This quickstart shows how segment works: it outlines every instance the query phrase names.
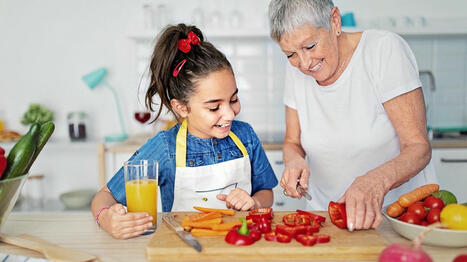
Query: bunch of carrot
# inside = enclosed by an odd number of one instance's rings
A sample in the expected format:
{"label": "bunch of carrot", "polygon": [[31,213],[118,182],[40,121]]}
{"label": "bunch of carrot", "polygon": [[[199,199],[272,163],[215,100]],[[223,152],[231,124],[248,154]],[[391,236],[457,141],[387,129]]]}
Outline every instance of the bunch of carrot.
{"label": "bunch of carrot", "polygon": [[[224,223],[223,220],[223,216],[234,216],[236,211],[229,209],[217,209],[194,206],[193,208],[202,212],[187,216],[183,218],[182,225],[185,229],[190,231],[193,236],[222,236],[226,235],[231,228],[237,225],[241,225],[241,221]],[[253,223],[250,219],[247,223]]]}
{"label": "bunch of carrot", "polygon": [[408,207],[414,203],[423,199],[427,197],[433,193],[439,191],[439,184],[427,184],[416,189],[399,197],[399,199],[390,205],[387,209],[387,214],[392,217],[396,217],[402,214],[405,210]]}

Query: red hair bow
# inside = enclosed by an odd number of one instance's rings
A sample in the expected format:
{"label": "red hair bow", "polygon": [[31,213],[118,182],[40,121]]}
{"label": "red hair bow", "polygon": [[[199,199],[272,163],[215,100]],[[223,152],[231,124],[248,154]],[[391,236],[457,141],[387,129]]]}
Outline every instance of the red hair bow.
{"label": "red hair bow", "polygon": [[198,45],[200,44],[200,40],[198,36],[192,31],[190,31],[186,39],[182,39],[178,40],[178,49],[184,53],[188,53],[191,49],[191,45]]}

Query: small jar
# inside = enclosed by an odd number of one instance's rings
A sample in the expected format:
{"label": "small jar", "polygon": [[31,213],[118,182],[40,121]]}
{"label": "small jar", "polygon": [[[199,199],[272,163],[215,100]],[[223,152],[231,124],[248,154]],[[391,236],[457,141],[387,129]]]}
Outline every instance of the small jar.
{"label": "small jar", "polygon": [[69,134],[71,141],[84,141],[86,138],[86,127],[88,119],[87,114],[83,112],[70,112],[67,117]]}

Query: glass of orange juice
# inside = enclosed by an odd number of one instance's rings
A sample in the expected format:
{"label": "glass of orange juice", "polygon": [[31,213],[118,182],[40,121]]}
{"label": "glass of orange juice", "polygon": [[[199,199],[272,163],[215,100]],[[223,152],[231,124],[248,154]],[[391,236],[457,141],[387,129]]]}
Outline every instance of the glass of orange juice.
{"label": "glass of orange juice", "polygon": [[154,232],[157,226],[157,207],[158,173],[158,162],[154,160],[131,160],[124,163],[124,173],[126,197],[128,212],[146,212],[153,217],[153,227],[144,234],[146,234]]}

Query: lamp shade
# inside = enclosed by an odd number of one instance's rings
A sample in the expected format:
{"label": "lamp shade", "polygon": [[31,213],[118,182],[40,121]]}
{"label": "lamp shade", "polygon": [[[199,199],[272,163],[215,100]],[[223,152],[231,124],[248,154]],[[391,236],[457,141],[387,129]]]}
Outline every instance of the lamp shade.
{"label": "lamp shade", "polygon": [[106,75],[107,74],[107,70],[105,68],[101,68],[99,69],[94,71],[87,74],[82,77],[83,81],[88,85],[90,89],[94,89],[103,79]]}

